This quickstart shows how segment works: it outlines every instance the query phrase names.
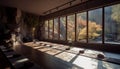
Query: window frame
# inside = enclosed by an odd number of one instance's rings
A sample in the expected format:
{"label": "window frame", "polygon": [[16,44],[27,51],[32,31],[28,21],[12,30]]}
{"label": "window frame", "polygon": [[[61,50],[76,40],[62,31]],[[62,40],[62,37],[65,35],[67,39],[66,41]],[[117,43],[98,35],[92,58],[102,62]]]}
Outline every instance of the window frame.
{"label": "window frame", "polygon": [[[105,43],[105,39],[104,41],[105,37],[104,38],[105,30],[104,32],[105,28],[105,24],[104,26],[105,22],[105,7],[112,6],[113,5],[120,4],[120,2],[118,2],[114,3],[116,2],[108,4],[104,5],[106,4],[103,5],[99,4],[102,6],[98,6],[94,7],[94,5],[92,9],[92,7],[89,7],[85,9],[83,8],[76,12],[72,13],[72,14],[83,13],[81,12],[86,12],[87,19],[86,17],[87,23],[87,42],[85,43],[80,42],[76,41],[74,42],[74,46],[79,47],[87,48],[92,49],[104,51],[116,53],[120,53],[119,49],[120,51],[120,44]],[[102,43],[88,43],[88,11],[96,9],[99,9],[97,8],[102,8]],[[66,20],[66,33],[67,31],[67,23],[68,21],[67,20],[68,14],[71,15],[71,13],[72,12],[66,13],[66,10],[64,14],[63,13],[59,13],[62,15],[57,14],[59,15],[57,15],[53,13],[53,15],[49,15],[45,16],[44,20],[48,20],[54,17],[60,17],[65,16]],[[67,32],[66,34],[66,40],[57,40],[45,39],[45,41],[48,41],[58,43],[69,45],[71,44],[68,43],[67,36]],[[58,13],[60,12],[55,12]],[[84,4],[83,6],[85,6]],[[62,11],[64,11],[63,9]],[[76,36],[75,37],[76,39]]]}

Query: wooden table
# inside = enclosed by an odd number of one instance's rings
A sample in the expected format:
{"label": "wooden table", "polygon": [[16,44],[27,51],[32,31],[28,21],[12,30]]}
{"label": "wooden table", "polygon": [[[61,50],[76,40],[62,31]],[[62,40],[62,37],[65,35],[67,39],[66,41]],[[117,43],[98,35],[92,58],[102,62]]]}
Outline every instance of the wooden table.
{"label": "wooden table", "polygon": [[[40,41],[40,42],[35,43],[35,44],[32,42],[26,43],[22,46],[17,46],[13,48],[17,51],[15,52],[17,52],[27,57],[31,60],[40,65],[43,66],[44,69],[120,69],[119,61],[120,60],[120,56],[119,54],[115,54],[103,52],[97,51],[86,49],[73,47],[69,50],[65,50],[70,46],[61,45],[63,44],[58,44],[47,42]],[[118,63],[115,63],[113,59],[113,63],[112,63],[108,61],[107,62],[107,58],[109,58],[117,59],[118,61]],[[103,54],[106,58],[97,60],[97,56],[99,54]],[[79,53],[80,50],[84,50],[85,52],[82,54]]]}

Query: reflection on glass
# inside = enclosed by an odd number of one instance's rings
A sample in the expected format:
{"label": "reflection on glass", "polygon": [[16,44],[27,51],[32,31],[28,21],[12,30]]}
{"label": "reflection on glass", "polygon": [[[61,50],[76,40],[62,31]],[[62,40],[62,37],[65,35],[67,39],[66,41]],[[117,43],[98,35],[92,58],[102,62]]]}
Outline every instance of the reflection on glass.
{"label": "reflection on glass", "polygon": [[88,36],[89,42],[96,43],[101,43],[102,41],[102,8],[94,10],[88,12],[88,20],[89,18],[88,25]]}
{"label": "reflection on glass", "polygon": [[48,21],[45,21],[45,39],[48,39]]}
{"label": "reflection on glass", "polygon": [[120,45],[120,4],[115,5],[106,7],[105,8],[105,36],[104,34],[105,38],[105,43],[109,43],[118,44],[119,43]]}
{"label": "reflection on glass", "polygon": [[75,15],[71,15],[67,17],[67,40],[71,40],[74,41],[75,39]]}
{"label": "reflection on glass", "polygon": [[61,17],[60,20],[60,38],[61,40],[65,40],[66,38],[66,18],[65,17]]}
{"label": "reflection on glass", "polygon": [[77,16],[77,41],[84,42],[86,42],[86,37],[87,39],[86,35],[87,37],[87,29],[86,16],[86,12],[82,12],[84,13],[78,13]]}
{"label": "reflection on glass", "polygon": [[58,24],[59,26],[58,22],[58,18],[54,19],[54,39],[58,39],[59,34],[58,31],[58,27],[59,29]]}
{"label": "reflection on glass", "polygon": [[52,39],[53,37],[53,20],[49,20],[49,39]]}

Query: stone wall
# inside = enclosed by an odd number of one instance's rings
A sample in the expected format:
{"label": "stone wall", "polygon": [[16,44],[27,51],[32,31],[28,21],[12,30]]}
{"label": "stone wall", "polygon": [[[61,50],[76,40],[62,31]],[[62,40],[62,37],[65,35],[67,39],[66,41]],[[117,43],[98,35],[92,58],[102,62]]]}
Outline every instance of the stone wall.
{"label": "stone wall", "polygon": [[[42,32],[43,24],[42,20],[41,20],[39,15],[37,15],[21,11],[20,9],[13,8],[0,6],[0,41],[1,45],[3,42],[5,45],[6,41],[12,41],[14,45],[15,40],[16,41],[20,41],[21,42],[25,41],[23,42],[32,41],[34,39],[41,40],[42,38]],[[33,32],[33,28],[35,28],[34,30]],[[25,18],[26,17],[28,18]]]}

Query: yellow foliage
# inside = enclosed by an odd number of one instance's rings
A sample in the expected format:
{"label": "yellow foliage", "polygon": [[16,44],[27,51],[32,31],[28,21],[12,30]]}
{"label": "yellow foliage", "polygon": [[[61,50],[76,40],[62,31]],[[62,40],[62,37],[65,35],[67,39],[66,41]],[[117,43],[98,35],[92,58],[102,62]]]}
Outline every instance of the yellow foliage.
{"label": "yellow foliage", "polygon": [[[89,38],[93,39],[101,35],[98,33],[102,31],[102,26],[98,24],[95,22],[93,22],[89,21],[88,26],[88,34]],[[87,34],[86,35],[87,29],[86,31],[86,26],[80,30],[79,34],[78,39],[85,39]],[[83,24],[85,23],[80,23]],[[83,20],[83,22],[84,22],[84,21]]]}
{"label": "yellow foliage", "polygon": [[[99,24],[95,22],[89,21],[88,24],[88,34],[89,38],[88,36],[89,39],[93,39],[99,36],[100,36],[100,32],[102,31],[102,26]],[[86,39],[87,35],[87,25],[86,20],[85,20],[81,18],[77,19],[77,25],[80,27],[76,28],[81,31],[78,31],[78,35],[77,39],[81,40],[82,39]],[[67,32],[68,36],[68,39],[70,39],[74,40],[75,38],[75,29],[74,31],[75,27],[74,22],[70,21],[68,21],[68,27],[67,25],[68,29],[67,28],[68,34]]]}
{"label": "yellow foliage", "polygon": [[86,34],[87,30],[86,32],[86,27],[82,29],[80,30],[82,31],[80,31],[78,39],[85,39],[86,38]]}
{"label": "yellow foliage", "polygon": [[80,16],[78,20],[77,18],[77,24],[79,24],[83,26],[86,26],[87,25],[86,20],[83,20]]}

